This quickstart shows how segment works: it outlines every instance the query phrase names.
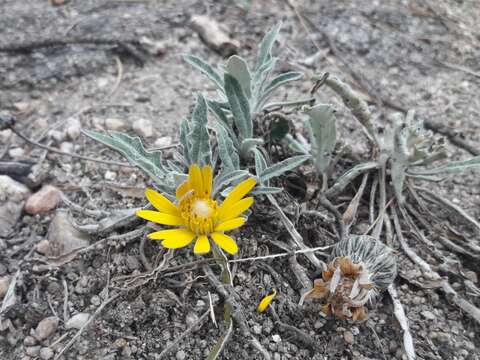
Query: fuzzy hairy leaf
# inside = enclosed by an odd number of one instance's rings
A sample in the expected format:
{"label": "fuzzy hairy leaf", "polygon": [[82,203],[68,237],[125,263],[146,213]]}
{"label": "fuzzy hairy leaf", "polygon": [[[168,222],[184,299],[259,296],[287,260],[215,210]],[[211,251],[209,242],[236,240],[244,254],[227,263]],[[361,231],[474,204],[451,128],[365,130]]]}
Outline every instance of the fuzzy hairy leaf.
{"label": "fuzzy hairy leaf", "polygon": [[231,75],[236,78],[243,90],[247,98],[251,98],[251,75],[247,64],[245,60],[237,55],[233,55],[228,59],[226,67],[227,72]]}
{"label": "fuzzy hairy leaf", "polygon": [[239,169],[240,164],[239,157],[237,151],[224,126],[219,123],[215,128],[217,136],[218,147],[220,159],[221,159],[222,167],[225,171]]}
{"label": "fuzzy hairy leaf", "polygon": [[268,166],[267,162],[265,158],[265,157],[261,151],[261,150],[254,148],[256,149],[253,149],[255,156],[255,166],[256,174],[259,174],[263,172]]}
{"label": "fuzzy hairy leaf", "polygon": [[246,138],[241,142],[240,147],[240,153],[242,158],[247,158],[249,155],[250,151],[263,144],[263,140],[258,138]]}
{"label": "fuzzy hairy leaf", "polygon": [[295,72],[291,71],[293,72],[289,72],[281,74],[272,79],[270,83],[263,89],[261,90],[259,95],[260,99],[257,103],[258,104],[255,108],[255,111],[260,111],[263,105],[271,96],[274,91],[280,87],[290,82],[298,80],[302,78],[303,74],[299,72]]}
{"label": "fuzzy hairy leaf", "polygon": [[221,77],[219,73],[210,65],[198,57],[193,55],[187,54],[183,56],[185,61],[197,69],[204,74],[215,83],[215,84],[220,91],[223,92],[223,82]]}
{"label": "fuzzy hairy leaf", "polygon": [[260,103],[260,99],[264,85],[267,80],[272,72],[276,64],[277,58],[272,58],[256,70],[253,76],[252,91],[253,92],[252,97],[253,103],[256,104],[253,109],[257,110],[259,106],[257,105]]}
{"label": "fuzzy hairy leaf", "polygon": [[332,187],[325,194],[328,198],[336,195],[343,191],[355,178],[364,173],[368,171],[379,167],[379,162],[366,162],[357,165],[348,170],[338,178]]}
{"label": "fuzzy hairy leaf", "polygon": [[275,187],[263,186],[259,186],[257,187],[248,194],[255,195],[274,194],[275,194],[279,193],[283,191],[283,188]]}
{"label": "fuzzy hairy leaf", "polygon": [[110,132],[109,135],[89,130],[82,129],[82,132],[87,136],[109,147],[123,155],[130,163],[140,169],[156,183],[160,185],[164,183],[164,179],[168,171],[162,163],[162,154],[158,151],[146,151],[139,137],[133,136],[118,132]]}
{"label": "fuzzy hairy leaf", "polygon": [[200,94],[198,94],[195,108],[192,115],[191,126],[191,130],[188,135],[190,143],[189,154],[191,163],[195,163],[201,165],[206,165],[211,163],[211,151],[208,131],[207,128],[207,105],[204,97]]}
{"label": "fuzzy hairy leaf", "polygon": [[213,113],[220,124],[224,126],[224,127],[227,131],[230,138],[234,144],[236,148],[240,147],[238,139],[234,131],[233,126],[233,122],[229,120],[225,112],[217,101],[207,101],[208,105],[210,109]]}
{"label": "fuzzy hairy leaf", "polygon": [[330,164],[331,156],[336,144],[336,120],[334,114],[334,110],[332,106],[324,104],[320,104],[305,110],[305,112],[309,117],[308,123],[310,132],[311,152],[314,159],[317,170],[320,174],[324,173]]}
{"label": "fuzzy hairy leaf", "polygon": [[249,103],[244,93],[240,84],[236,78],[226,72],[224,75],[225,91],[236,126],[240,134],[241,139],[251,138],[253,133],[252,122]]}
{"label": "fuzzy hairy leaf", "polygon": [[214,195],[221,189],[233,183],[235,184],[247,178],[249,174],[247,170],[235,170],[233,171],[223,171],[214,179],[213,194]]}
{"label": "fuzzy hairy leaf", "polygon": [[272,28],[263,38],[258,49],[255,69],[257,70],[263,65],[267,62],[271,60],[272,56],[271,51],[280,30],[282,23],[280,22]]}
{"label": "fuzzy hairy leaf", "polygon": [[189,155],[189,151],[190,145],[188,141],[188,135],[190,131],[189,127],[189,123],[187,119],[183,119],[180,125],[180,131],[179,138],[183,151],[183,157],[185,160],[187,165],[191,163],[191,160]]}
{"label": "fuzzy hairy leaf", "polygon": [[451,161],[444,165],[439,167],[422,171],[414,172],[410,172],[411,174],[426,175],[435,175],[444,173],[455,172],[459,172],[464,170],[471,169],[480,168],[480,156],[477,156],[467,160],[455,161]]}
{"label": "fuzzy hairy leaf", "polygon": [[274,177],[276,177],[286,172],[286,171],[290,171],[297,167],[310,158],[310,155],[299,155],[284,160],[269,167],[264,170],[259,176],[260,183],[262,184],[266,181]]}

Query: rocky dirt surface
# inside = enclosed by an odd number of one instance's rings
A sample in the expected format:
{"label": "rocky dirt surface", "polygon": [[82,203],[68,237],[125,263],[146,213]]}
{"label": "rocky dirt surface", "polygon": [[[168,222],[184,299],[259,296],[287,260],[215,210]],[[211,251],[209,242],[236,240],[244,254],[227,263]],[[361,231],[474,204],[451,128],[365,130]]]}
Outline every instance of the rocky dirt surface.
{"label": "rocky dirt surface", "polygon": [[[16,128],[29,138],[65,152],[123,162],[119,156],[81,135],[81,128],[124,131],[144,137],[148,149],[176,144],[180,119],[189,115],[196,90],[214,96],[214,87],[180,58],[182,53],[192,53],[212,63],[221,63],[225,58],[205,44],[189,24],[193,15],[206,15],[216,20],[238,45],[237,53],[252,61],[261,36],[274,24],[284,21],[276,50],[281,60],[278,71],[293,69],[305,71],[306,79],[291,86],[281,100],[307,95],[312,85],[309,76],[327,71],[352,82],[371,104],[380,127],[392,112],[412,108],[433,127],[479,149],[480,33],[480,6],[474,1],[298,1],[253,1],[248,13],[231,2],[114,0],[30,1],[3,0],[0,7],[0,112],[16,116]],[[199,260],[187,250],[172,258],[155,242],[145,239],[141,221],[124,223],[109,231],[101,231],[146,203],[142,194],[149,180],[133,168],[91,162],[53,154],[21,140],[9,130],[0,131],[0,162],[17,162],[16,171],[1,168],[0,181],[0,299],[3,303],[0,330],[0,359],[204,359],[226,329],[221,320],[223,299],[207,281],[201,266],[186,268],[177,265]],[[288,257],[265,261],[235,263],[234,286],[251,334],[263,345],[271,359],[407,359],[402,347],[402,331],[394,315],[391,297],[383,293],[371,307],[369,319],[361,324],[324,317],[317,302],[298,307],[302,286],[291,272]],[[408,318],[418,359],[480,359],[480,324],[463,312],[399,250],[399,275],[395,283]],[[479,259],[467,254],[455,254],[436,241],[434,250],[405,233],[408,243],[470,303],[480,308]],[[288,235],[270,205],[259,198],[248,223],[236,236],[241,248],[238,257],[249,257],[281,252]],[[289,190],[279,198],[309,246],[332,245],[336,237],[327,211],[320,207],[321,219],[302,214],[298,205],[306,206],[304,196]],[[480,216],[480,180],[472,171],[429,186],[463,208],[477,221]],[[334,103],[339,113],[341,138],[360,158],[365,154],[365,139],[356,122],[331,91],[321,88],[318,99]],[[263,359],[242,330],[236,327],[221,356],[225,359]],[[271,311],[261,314],[255,310],[260,299],[274,288],[279,292]],[[445,222],[448,218],[463,231],[473,233],[443,209],[434,209]],[[449,143],[448,149],[454,158],[465,159],[469,153]],[[319,276],[304,257],[297,257],[312,280]],[[341,196],[334,204],[344,211],[349,202]],[[167,274],[150,272],[162,264],[172,271]],[[301,124],[302,115],[293,114],[294,125]],[[355,230],[361,231],[367,223],[361,218]],[[214,309],[217,325],[210,318],[210,303]],[[469,240],[480,247],[479,233]]]}

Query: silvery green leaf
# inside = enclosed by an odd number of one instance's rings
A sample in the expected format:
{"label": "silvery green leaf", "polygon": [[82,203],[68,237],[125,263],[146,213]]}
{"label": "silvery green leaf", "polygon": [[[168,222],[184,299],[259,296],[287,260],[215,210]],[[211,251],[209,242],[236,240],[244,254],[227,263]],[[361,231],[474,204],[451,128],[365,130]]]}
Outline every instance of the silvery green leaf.
{"label": "silvery green leaf", "polygon": [[183,119],[180,125],[180,133],[179,138],[181,146],[182,144],[183,154],[183,158],[185,159],[187,167],[191,162],[191,161],[189,153],[190,149],[190,145],[187,138],[190,131],[189,127],[189,123],[187,119]]}
{"label": "silvery green leaf", "polygon": [[455,161],[451,161],[444,165],[439,167],[422,171],[410,172],[411,174],[416,175],[433,175],[452,172],[458,172],[469,169],[474,169],[480,167],[480,156],[477,156],[467,160]]}
{"label": "silvery green leaf", "polygon": [[226,171],[239,169],[240,163],[238,154],[236,149],[232,141],[229,136],[227,131],[223,125],[219,123],[215,128],[217,136],[218,148],[219,156],[221,160],[222,168]]}
{"label": "silvery green leaf", "polygon": [[169,168],[169,170],[181,173],[182,171],[182,169],[174,162],[170,160],[167,160],[167,164]]}
{"label": "silvery green leaf", "polygon": [[[264,155],[260,149],[256,148],[253,149],[255,156],[255,170],[256,174],[261,174],[268,166],[267,162]],[[267,186],[269,185],[269,180],[268,180],[263,183]]]}
{"label": "silvery green leaf", "polygon": [[201,165],[206,165],[211,163],[211,151],[208,131],[207,128],[207,106],[204,96],[198,93],[196,105],[193,111],[192,118],[191,130],[188,135],[188,139],[190,140],[190,147],[189,154],[191,162]]}
{"label": "silvery green leaf", "polygon": [[147,174],[155,183],[160,184],[162,183],[167,172],[162,162],[162,154],[158,151],[146,151],[139,137],[129,135],[117,132],[110,132],[108,135],[93,131],[83,129],[82,132],[87,136],[109,147],[123,155],[131,164],[137,167]]}
{"label": "silvery green leaf", "polygon": [[270,194],[274,194],[279,193],[283,191],[283,188],[275,187],[263,186],[259,186],[257,187],[248,194],[255,195]]}
{"label": "silvery green leaf", "polygon": [[261,185],[266,181],[272,178],[280,175],[286,172],[286,171],[290,171],[297,167],[310,158],[310,155],[299,155],[284,160],[269,167],[264,170],[259,176],[259,181]]}
{"label": "silvery green leaf", "polygon": [[343,191],[355,178],[364,173],[370,170],[375,169],[379,167],[379,162],[366,162],[357,165],[353,167],[340,176],[331,188],[325,194],[328,198],[336,195]]}
{"label": "silvery green leaf", "polygon": [[209,107],[214,114],[219,123],[224,126],[236,148],[239,148],[239,143],[236,135],[233,128],[233,122],[229,120],[225,112],[217,102],[213,101],[207,101]]}
{"label": "silvery green leaf", "polygon": [[247,178],[249,174],[247,170],[235,170],[233,171],[222,171],[219,175],[214,178],[214,182],[212,194],[215,195],[219,190],[228,185],[232,183],[236,184],[237,183]]}
{"label": "silvery green leaf", "polygon": [[263,172],[268,166],[267,162],[264,155],[263,154],[260,149],[254,148],[256,149],[253,149],[255,156],[255,164],[256,174],[259,174]]}
{"label": "silvery green leaf", "polygon": [[[253,76],[252,91],[252,99],[254,104],[258,104],[264,85],[273,70],[277,60],[277,58],[272,58],[258,69],[255,72]],[[257,109],[258,105],[254,107]]]}
{"label": "silvery green leaf", "polygon": [[251,98],[251,77],[249,69],[247,64],[244,59],[236,55],[232,55],[227,61],[226,70],[229,74],[236,78],[243,90],[247,98]]}
{"label": "silvery green leaf", "polygon": [[255,69],[257,70],[272,58],[272,48],[280,30],[282,23],[280,22],[272,28],[265,36],[262,40],[259,47],[257,54],[256,65]]}
{"label": "silvery green leaf", "polygon": [[177,187],[183,183],[188,179],[188,175],[180,172],[172,172],[171,175],[173,176],[173,180],[175,185],[175,187]]}
{"label": "silvery green leaf", "polygon": [[247,158],[249,155],[250,151],[263,144],[263,140],[258,138],[246,138],[241,142],[240,147],[240,154],[243,159]]}
{"label": "silvery green leaf", "polygon": [[406,172],[407,166],[404,162],[400,161],[396,161],[392,157],[391,162],[391,179],[395,194],[397,199],[399,203],[403,203],[404,199],[403,192],[403,187],[406,176]]}
{"label": "silvery green leaf", "polygon": [[236,126],[240,134],[241,139],[251,138],[253,133],[249,102],[244,93],[237,79],[228,73],[224,73],[225,91]]}
{"label": "silvery green leaf", "polygon": [[287,134],[285,137],[285,138],[288,142],[290,149],[292,149],[294,151],[306,154],[309,154],[310,150],[310,147],[305,144],[303,144],[295,139],[293,137],[291,134]]}
{"label": "silvery green leaf", "polygon": [[299,72],[288,72],[279,75],[272,79],[272,81],[261,91],[260,98],[255,109],[256,112],[261,110],[262,105],[265,103],[275,90],[281,86],[290,82],[298,80],[302,78],[303,74]]}
{"label": "silvery green leaf", "polygon": [[223,92],[223,82],[221,77],[219,73],[210,65],[201,59],[193,55],[188,54],[183,56],[184,60],[191,65],[196,68],[212,80],[220,91]]}
{"label": "silvery green leaf", "polygon": [[320,104],[313,107],[305,109],[305,113],[309,116],[308,127],[311,132],[311,151],[318,173],[323,174],[327,169],[330,163],[332,153],[336,144],[336,128],[334,110],[332,106],[324,104]]}

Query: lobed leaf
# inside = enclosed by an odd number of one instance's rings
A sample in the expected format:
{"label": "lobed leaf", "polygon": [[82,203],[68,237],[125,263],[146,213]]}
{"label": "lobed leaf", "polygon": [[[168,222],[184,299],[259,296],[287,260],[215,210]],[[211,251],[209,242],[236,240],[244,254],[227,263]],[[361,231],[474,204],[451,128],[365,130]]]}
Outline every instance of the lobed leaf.
{"label": "lobed leaf", "polygon": [[246,62],[244,59],[236,55],[233,55],[228,59],[226,67],[227,72],[231,75],[236,78],[243,90],[247,98],[251,98],[251,75]]}
{"label": "lobed leaf", "polygon": [[123,155],[130,163],[140,169],[158,185],[164,185],[166,175],[168,171],[162,163],[162,154],[158,151],[147,151],[144,147],[139,137],[117,132],[112,132],[108,135],[94,131],[82,129],[82,132],[87,136],[109,147]]}
{"label": "lobed leaf", "polygon": [[258,49],[255,69],[257,70],[261,67],[266,63],[271,60],[272,56],[271,51],[272,53],[272,48],[274,44],[280,30],[282,23],[280,22],[272,28],[264,37],[261,42]]}
{"label": "lobed leaf", "polygon": [[224,88],[222,79],[219,73],[210,65],[198,57],[190,54],[183,55],[184,60],[204,74],[210,79],[214,82],[217,87],[222,93],[224,92],[223,88]]}
{"label": "lobed leaf", "polygon": [[330,163],[332,153],[336,144],[336,120],[334,114],[334,110],[332,106],[324,104],[319,104],[304,111],[309,117],[309,127],[310,133],[311,151],[318,173],[323,174],[327,169]]}
{"label": "lobed leaf", "polygon": [[286,172],[286,171],[290,171],[297,167],[307,160],[312,156],[308,155],[299,155],[284,160],[271,166],[267,168],[259,175],[259,180],[261,185],[266,181],[274,177],[276,177]]}
{"label": "lobed leaf", "polygon": [[219,175],[215,177],[214,182],[212,194],[215,195],[220,189],[233,183],[237,183],[247,178],[249,174],[249,172],[245,170],[236,170],[232,171],[222,171]]}
{"label": "lobed leaf", "polygon": [[239,157],[236,149],[232,141],[229,136],[227,131],[223,125],[219,123],[215,128],[217,136],[219,154],[222,164],[222,169],[226,171],[231,171],[239,169],[240,165]]}
{"label": "lobed leaf", "polygon": [[202,94],[198,94],[196,105],[193,111],[192,118],[191,130],[188,135],[190,142],[189,154],[191,163],[195,163],[201,165],[211,164],[211,152],[209,136],[207,128],[208,119],[207,118],[207,104],[205,99]]}
{"label": "lobed leaf", "polygon": [[241,139],[251,138],[253,134],[252,122],[249,103],[244,93],[240,84],[236,78],[226,72],[224,75],[225,91],[236,126],[240,134]]}

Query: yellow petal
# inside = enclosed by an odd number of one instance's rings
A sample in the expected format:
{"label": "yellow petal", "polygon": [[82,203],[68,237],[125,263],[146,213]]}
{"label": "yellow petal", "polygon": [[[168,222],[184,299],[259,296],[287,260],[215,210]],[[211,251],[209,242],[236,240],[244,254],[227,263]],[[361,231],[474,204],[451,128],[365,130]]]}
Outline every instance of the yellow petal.
{"label": "yellow petal", "polygon": [[166,230],[163,230],[151,233],[146,236],[153,240],[163,240],[176,241],[182,243],[186,242],[187,244],[192,241],[192,240],[195,235],[193,232],[187,229],[170,229]]}
{"label": "yellow petal", "polygon": [[155,211],[149,210],[140,210],[136,212],[137,216],[146,220],[165,225],[184,225],[184,221],[181,217]]}
{"label": "yellow petal", "polygon": [[173,229],[174,231],[178,231],[177,234],[172,233],[169,237],[162,241],[162,246],[163,246],[169,249],[176,249],[184,247],[190,244],[196,235],[192,232],[188,230],[182,229]]}
{"label": "yellow petal", "polygon": [[256,184],[256,180],[253,178],[249,178],[236,186],[228,195],[225,200],[222,204],[219,209],[219,214],[220,214],[231,206],[235,203],[242,199]]}
{"label": "yellow petal", "polygon": [[146,197],[150,202],[158,211],[176,216],[180,215],[178,208],[168,199],[159,193],[151,189],[147,188],[145,192]]}
{"label": "yellow petal", "polygon": [[253,203],[253,197],[249,197],[241,200],[233,204],[233,205],[226,209],[221,213],[217,215],[219,220],[220,221],[224,221],[232,219],[236,217],[246,211]]}
{"label": "yellow petal", "polygon": [[191,190],[190,182],[187,180],[178,186],[176,190],[176,198],[179,200],[181,200],[189,190]]}
{"label": "yellow petal", "polygon": [[212,170],[211,166],[207,165],[203,167],[202,172],[203,188],[204,194],[207,198],[211,196],[212,186],[213,177]]}
{"label": "yellow petal", "polygon": [[271,302],[276,295],[277,293],[275,289],[274,289],[273,293],[266,296],[261,300],[258,306],[257,310],[260,312],[264,312]]}
{"label": "yellow petal", "polygon": [[189,181],[191,185],[195,192],[195,195],[200,196],[203,194],[203,186],[202,173],[198,165],[194,164],[190,166],[189,171]]}
{"label": "yellow petal", "polygon": [[207,236],[205,235],[200,235],[197,240],[194,247],[194,253],[197,254],[201,254],[208,253],[210,250],[210,243]]}
{"label": "yellow petal", "polygon": [[245,223],[245,218],[241,217],[237,217],[227,221],[223,222],[215,227],[215,231],[227,231],[235,229],[241,226]]}
{"label": "yellow petal", "polygon": [[238,252],[238,247],[234,240],[231,237],[219,232],[215,232],[211,234],[212,239],[214,240],[217,245],[230,254],[233,255]]}

